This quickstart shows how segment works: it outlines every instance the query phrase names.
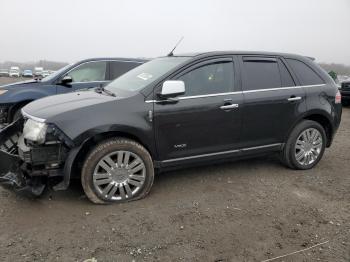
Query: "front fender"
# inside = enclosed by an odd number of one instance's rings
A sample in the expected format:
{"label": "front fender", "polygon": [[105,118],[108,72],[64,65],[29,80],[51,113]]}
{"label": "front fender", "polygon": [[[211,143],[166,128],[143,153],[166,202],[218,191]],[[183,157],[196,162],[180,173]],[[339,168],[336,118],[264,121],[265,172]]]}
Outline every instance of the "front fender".
{"label": "front fender", "polygon": [[145,127],[135,127],[123,125],[111,124],[113,125],[105,125],[96,127],[88,130],[84,132],[73,140],[75,145],[80,145],[87,141],[93,137],[113,132],[117,134],[124,134],[137,140],[142,144],[149,150],[152,155],[155,155],[156,152],[155,147],[155,142],[152,135],[152,130],[145,130]]}

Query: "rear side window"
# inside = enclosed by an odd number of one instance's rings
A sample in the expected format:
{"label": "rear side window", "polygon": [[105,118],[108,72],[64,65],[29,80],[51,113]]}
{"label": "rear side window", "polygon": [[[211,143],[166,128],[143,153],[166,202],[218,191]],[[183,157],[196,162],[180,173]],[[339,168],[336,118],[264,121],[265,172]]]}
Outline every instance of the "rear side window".
{"label": "rear side window", "polygon": [[279,68],[279,66],[276,59],[271,59],[266,60],[259,58],[256,59],[252,58],[243,58],[244,70],[244,82],[243,84],[244,90],[257,90],[275,88],[281,87],[282,85]]}
{"label": "rear side window", "polygon": [[304,63],[298,60],[292,59],[286,59],[288,63],[300,81],[302,85],[313,85],[324,84],[323,80],[314,70]]}
{"label": "rear side window", "polygon": [[117,78],[125,73],[138,66],[142,64],[140,63],[130,62],[112,61],[110,63],[110,79],[113,80]]}

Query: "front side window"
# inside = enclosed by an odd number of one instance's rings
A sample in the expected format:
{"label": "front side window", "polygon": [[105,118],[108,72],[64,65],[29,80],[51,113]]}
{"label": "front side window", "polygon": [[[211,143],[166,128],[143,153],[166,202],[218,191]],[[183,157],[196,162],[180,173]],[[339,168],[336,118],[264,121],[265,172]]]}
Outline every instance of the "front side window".
{"label": "front side window", "polygon": [[302,62],[298,60],[292,59],[286,59],[288,63],[297,76],[297,77],[300,81],[302,85],[315,85],[324,84],[324,82],[322,78],[312,69],[309,66]]}
{"label": "front side window", "polygon": [[243,65],[244,63],[244,80],[243,84],[244,90],[257,90],[274,88],[278,88],[282,86],[279,68],[277,61],[273,59],[269,60],[258,60],[251,59],[247,60],[244,60]]}
{"label": "front side window", "polygon": [[191,96],[213,94],[220,93],[233,92],[233,73],[234,71],[233,66],[233,62],[226,61],[228,62],[219,62],[206,65],[195,69],[185,74],[177,79],[184,81],[186,90],[184,96]]}
{"label": "front side window", "polygon": [[101,62],[91,62],[85,63],[79,66],[68,73],[67,75],[72,77],[74,83],[75,82],[86,82],[101,81],[105,81],[106,79],[106,68],[107,62],[103,61],[99,61]]}

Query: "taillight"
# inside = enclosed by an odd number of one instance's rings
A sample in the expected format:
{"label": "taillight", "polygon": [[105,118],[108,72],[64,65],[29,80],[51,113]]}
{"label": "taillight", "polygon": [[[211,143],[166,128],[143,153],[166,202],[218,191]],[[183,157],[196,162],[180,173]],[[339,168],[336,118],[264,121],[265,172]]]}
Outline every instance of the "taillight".
{"label": "taillight", "polygon": [[341,102],[341,94],[339,90],[338,90],[335,97],[335,104],[340,104]]}

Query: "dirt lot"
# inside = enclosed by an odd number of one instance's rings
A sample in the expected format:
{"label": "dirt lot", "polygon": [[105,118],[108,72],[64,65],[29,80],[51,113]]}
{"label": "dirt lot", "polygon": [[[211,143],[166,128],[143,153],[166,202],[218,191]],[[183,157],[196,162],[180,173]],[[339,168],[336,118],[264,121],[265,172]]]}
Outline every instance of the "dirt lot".
{"label": "dirt lot", "polygon": [[315,169],[306,172],[289,170],[272,157],[248,160],[220,165],[190,169],[162,174],[157,177],[150,195],[142,200],[125,204],[105,206],[92,205],[85,197],[79,183],[73,184],[69,190],[64,192],[49,192],[40,199],[29,199],[0,188],[0,261],[82,261],[89,258],[95,258],[100,261],[261,261],[310,247],[319,243],[328,242],[315,248],[273,261],[350,261],[350,108],[344,108],[342,124],[332,147],[326,151],[323,159]]}

